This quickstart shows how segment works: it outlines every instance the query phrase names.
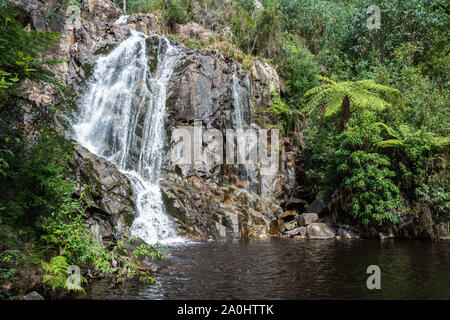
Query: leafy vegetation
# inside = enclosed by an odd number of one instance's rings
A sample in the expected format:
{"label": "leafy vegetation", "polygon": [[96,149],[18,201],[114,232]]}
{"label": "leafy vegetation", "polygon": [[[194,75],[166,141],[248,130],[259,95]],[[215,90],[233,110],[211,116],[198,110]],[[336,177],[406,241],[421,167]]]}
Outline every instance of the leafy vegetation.
{"label": "leafy vegetation", "polygon": [[[147,255],[151,259],[162,259],[165,247],[144,245],[125,252],[119,243],[97,243],[86,223],[84,214],[91,204],[86,197],[89,188],[85,186],[85,192],[77,193],[75,178],[71,165],[74,155],[72,143],[67,140],[64,130],[66,124],[60,115],[67,114],[71,106],[63,102],[49,105],[36,105],[21,97],[20,93],[30,85],[44,83],[52,85],[56,93],[64,94],[65,88],[54,79],[47,65],[63,62],[60,60],[45,60],[41,58],[59,40],[59,34],[48,32],[43,33],[25,29],[16,19],[18,14],[7,1],[0,0],[0,7],[0,215],[0,299],[13,299],[22,293],[18,285],[19,275],[29,270],[43,269],[46,273],[42,280],[44,285],[60,293],[70,291],[85,292],[81,285],[87,282],[82,275],[67,273],[76,265],[91,269],[95,273],[112,274],[117,281],[124,281],[136,277],[154,284],[153,272],[141,266],[142,257]],[[79,5],[78,1],[63,4]],[[72,281],[75,276],[79,281]]]}

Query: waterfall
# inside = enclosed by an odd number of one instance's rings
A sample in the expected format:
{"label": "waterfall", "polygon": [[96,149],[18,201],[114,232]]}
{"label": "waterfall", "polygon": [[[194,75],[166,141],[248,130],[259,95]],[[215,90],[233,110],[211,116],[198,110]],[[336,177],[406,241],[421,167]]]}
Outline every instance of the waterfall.
{"label": "waterfall", "polygon": [[124,15],[120,16],[118,20],[113,23],[115,25],[122,24],[126,24],[128,22],[129,16],[130,15]]}
{"label": "waterfall", "polygon": [[[244,97],[246,97],[243,92],[242,86],[240,85],[238,76],[237,75],[237,68],[236,64],[233,65],[232,88],[233,102],[234,106],[235,116],[234,120],[235,124],[235,130],[246,130],[248,127],[245,116],[245,102]],[[249,82],[248,76],[246,74],[245,82]]]}
{"label": "waterfall", "polygon": [[[250,81],[247,73],[244,79],[244,86],[241,85],[237,73],[237,64],[233,65],[232,87],[232,91],[234,110],[234,126],[236,131],[240,136],[240,131],[244,132],[250,128],[252,121],[250,91]],[[246,164],[238,164],[238,174],[250,184],[246,186],[246,190],[257,192],[257,178],[254,171],[254,165]],[[248,118],[250,122],[246,122]]]}
{"label": "waterfall", "polygon": [[99,58],[92,78],[80,102],[80,114],[73,127],[76,140],[94,154],[104,157],[116,165],[130,180],[136,200],[136,216],[131,229],[132,236],[139,237],[149,243],[179,240],[174,223],[165,211],[159,186],[161,167],[166,139],[164,122],[166,115],[166,96],[167,86],[180,52],[165,37],[155,36],[147,37],[142,33],[131,30],[131,36],[105,57]]}

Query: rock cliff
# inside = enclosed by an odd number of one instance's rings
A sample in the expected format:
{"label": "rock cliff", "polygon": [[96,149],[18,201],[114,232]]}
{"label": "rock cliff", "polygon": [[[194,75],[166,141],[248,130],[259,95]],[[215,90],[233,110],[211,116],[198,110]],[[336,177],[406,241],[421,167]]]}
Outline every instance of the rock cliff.
{"label": "rock cliff", "polygon": [[[288,202],[296,187],[296,169],[299,150],[286,150],[281,155],[281,170],[271,178],[262,178],[256,168],[247,169],[237,165],[193,166],[180,167],[171,163],[168,156],[164,161],[164,178],[161,184],[161,189],[167,210],[175,219],[181,234],[200,238],[217,237],[261,237],[269,234],[270,224],[283,210],[282,205]],[[167,126],[167,155],[172,145],[170,138],[173,128],[199,123],[206,129],[217,129],[225,135],[226,129],[238,129],[234,116],[238,108],[242,109],[244,125],[257,129],[272,127],[270,123],[257,125],[253,121],[253,116],[263,112],[270,104],[271,93],[280,91],[280,81],[275,70],[264,61],[255,60],[249,71],[225,57],[219,51],[207,49],[191,49],[175,42],[181,53],[170,81],[166,106],[168,111]],[[21,20],[25,27],[39,31],[54,31],[62,33],[59,44],[46,58],[66,59],[63,63],[54,66],[52,71],[61,83],[73,89],[71,99],[75,105],[91,74],[97,59],[107,54],[129,35],[130,29],[142,32],[147,35],[159,34],[163,30],[154,14],[133,14],[122,23],[115,23],[122,14],[120,9],[108,0],[82,0],[80,9],[59,7],[57,1],[23,0],[13,0],[13,4],[21,10]],[[73,166],[78,180],[79,194],[88,188],[94,205],[90,208],[88,220],[96,238],[100,240],[129,237],[131,225],[135,214],[132,193],[129,181],[113,164],[92,154],[86,149],[75,143],[76,159]],[[37,105],[56,104],[61,99],[49,85],[32,84],[23,95]],[[150,36],[147,42],[150,63],[155,57],[151,56],[154,45]],[[186,32],[193,26],[178,26],[179,32]],[[53,19],[45,19],[53,13],[58,12]],[[203,36],[211,31],[200,30]],[[240,91],[236,99],[236,87]]]}

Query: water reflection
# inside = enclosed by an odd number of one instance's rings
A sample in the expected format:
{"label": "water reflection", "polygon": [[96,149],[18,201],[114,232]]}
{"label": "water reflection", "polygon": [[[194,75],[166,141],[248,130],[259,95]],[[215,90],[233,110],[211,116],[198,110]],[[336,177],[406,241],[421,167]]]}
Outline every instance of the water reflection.
{"label": "water reflection", "polygon": [[[370,241],[366,240],[350,241],[310,241],[286,239],[272,239],[268,240],[197,242],[186,244],[179,244],[169,250],[168,257],[172,260],[172,264],[158,276],[159,282],[153,286],[136,283],[126,288],[105,281],[97,282],[87,289],[87,299],[432,299],[450,299],[450,243],[438,243],[415,241]],[[381,290],[367,290],[366,285],[367,276],[366,271],[368,266],[374,264],[381,267]]]}

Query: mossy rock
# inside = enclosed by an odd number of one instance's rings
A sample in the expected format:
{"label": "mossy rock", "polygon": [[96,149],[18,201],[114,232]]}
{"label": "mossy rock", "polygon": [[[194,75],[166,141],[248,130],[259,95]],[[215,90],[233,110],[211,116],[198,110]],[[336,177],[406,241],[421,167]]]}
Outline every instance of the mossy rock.
{"label": "mossy rock", "polygon": [[133,214],[126,210],[120,214],[123,216],[124,220],[124,221],[126,225],[127,226],[131,228],[132,225],[135,217],[134,218],[134,214]]}
{"label": "mossy rock", "polygon": [[158,62],[158,54],[159,38],[155,36],[146,39],[147,52],[148,58],[148,64],[152,72],[156,71]]}
{"label": "mossy rock", "polygon": [[94,55],[107,55],[113,50],[117,47],[117,44],[108,44],[103,48],[99,49],[94,52]]}

